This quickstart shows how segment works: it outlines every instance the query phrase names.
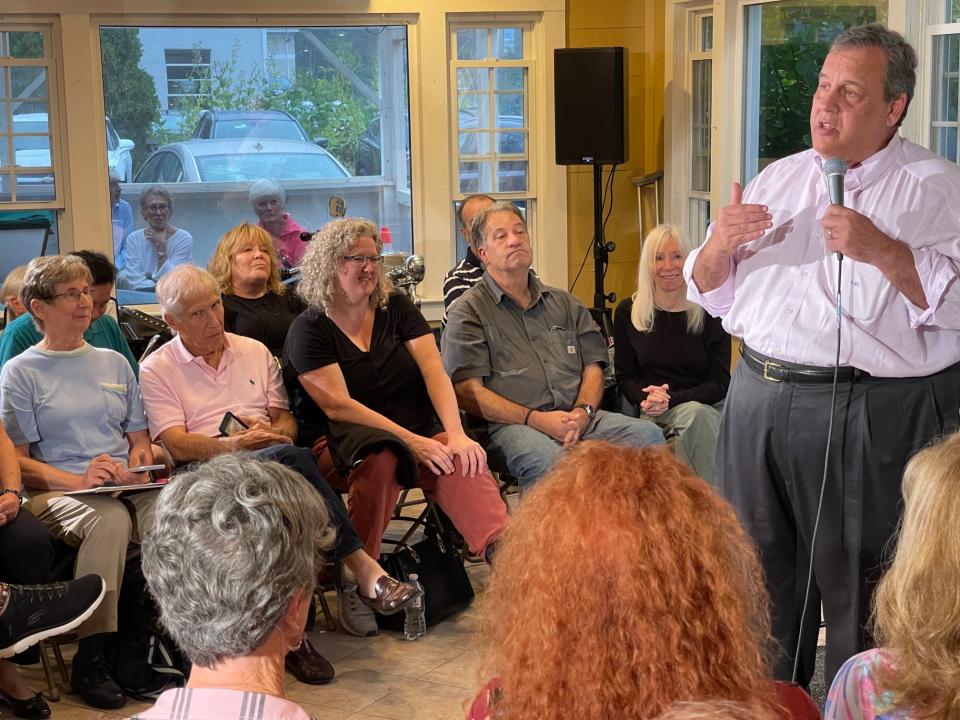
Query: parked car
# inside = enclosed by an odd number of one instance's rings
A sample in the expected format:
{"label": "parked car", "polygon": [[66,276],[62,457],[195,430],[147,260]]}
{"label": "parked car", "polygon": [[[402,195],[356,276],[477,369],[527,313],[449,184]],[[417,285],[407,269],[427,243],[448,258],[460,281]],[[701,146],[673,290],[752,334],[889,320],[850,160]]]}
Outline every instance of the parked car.
{"label": "parked car", "polygon": [[120,138],[108,116],[105,120],[106,130],[106,142],[108,154],[108,162],[109,170],[118,174],[122,182],[130,182],[133,177],[132,154],[135,144],[131,139]]}
{"label": "parked car", "polygon": [[225,139],[221,140],[190,140],[162,146],[149,156],[134,178],[137,183],[251,182],[266,178],[277,180],[344,178],[350,175],[346,168],[328,151],[312,143],[302,141],[267,139],[257,140]]}
{"label": "parked car", "polygon": [[295,140],[314,143],[322,146],[326,144],[322,138],[310,139],[301,124],[289,113],[273,110],[206,110],[201,115],[192,135],[193,139],[268,139]]}
{"label": "parked car", "polygon": [[[27,113],[13,116],[13,122],[15,161],[17,166],[28,168],[51,167],[51,157],[48,113]],[[109,170],[118,172],[124,182],[130,181],[133,175],[131,150],[136,146],[132,140],[120,138],[109,117],[105,117],[105,127],[108,164]],[[46,182],[52,184],[54,178],[50,177],[45,180],[40,178],[35,182]],[[35,135],[23,135],[19,133],[43,133]]]}

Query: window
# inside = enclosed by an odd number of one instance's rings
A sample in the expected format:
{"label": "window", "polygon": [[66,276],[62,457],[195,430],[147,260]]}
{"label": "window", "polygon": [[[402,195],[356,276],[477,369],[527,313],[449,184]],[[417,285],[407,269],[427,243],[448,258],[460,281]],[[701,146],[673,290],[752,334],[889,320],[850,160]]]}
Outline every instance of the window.
{"label": "window", "polygon": [[28,206],[48,206],[58,198],[54,143],[50,123],[52,96],[55,89],[49,27],[0,26],[0,203],[21,204]]}
{"label": "window", "polygon": [[[958,129],[960,125],[958,86],[960,79],[960,0],[939,0],[931,10],[931,23],[927,29],[927,41],[931,50],[930,59],[929,101],[926,130],[929,134],[928,142],[930,149],[953,162],[960,162],[960,149],[958,145]],[[927,66],[921,58],[921,67]]]}
{"label": "window", "polygon": [[958,115],[958,78],[960,78],[960,32],[935,36],[933,46],[933,98],[931,106],[930,146],[933,151],[954,162],[960,162],[958,154],[958,129],[960,122]]}
{"label": "window", "polygon": [[210,64],[211,50],[198,47],[191,49],[168,49],[164,51],[166,67],[167,102],[166,108],[179,111],[185,100],[201,100],[210,91]]}
{"label": "window", "polygon": [[713,14],[708,12],[694,12],[689,15],[691,36],[688,47],[693,48],[688,57],[690,79],[691,157],[689,194],[686,232],[693,238],[705,238],[710,216],[711,127],[713,23]]}
{"label": "window", "polygon": [[748,6],[745,13],[745,56],[742,155],[742,177],[745,184],[773,161],[810,147],[809,118],[812,97],[818,82],[819,71],[833,38],[846,28],[873,22],[887,22],[887,0],[842,0],[825,4],[817,2],[798,3],[794,0],[781,1]]}
{"label": "window", "polygon": [[[407,84],[407,31],[404,25],[351,27],[104,27],[100,29],[105,110],[118,134],[132,141],[133,182],[122,186],[122,198],[134,208],[134,231],[114,245],[114,257],[130,262],[125,243],[143,243],[147,225],[184,229],[192,238],[192,253],[182,252],[177,261],[206,265],[223,233],[240,222],[260,222],[249,201],[249,186],[261,179],[275,180],[287,194],[283,218],[261,220],[277,234],[301,229],[313,231],[331,219],[332,208],[344,207],[347,215],[365,217],[390,230],[393,251],[410,252],[413,246],[409,160],[409,114]],[[165,272],[163,263],[143,260],[147,268],[121,267],[117,297],[123,303],[153,303],[155,282]],[[171,195],[172,207],[159,213],[139,209],[143,193],[151,186],[160,185]],[[113,91],[119,80],[142,89],[132,103],[130,90]]]}
{"label": "window", "polygon": [[530,116],[528,103],[530,62],[526,59],[525,31],[523,27],[460,27],[453,30],[455,54],[451,62],[452,80],[457,102],[453,125],[456,129],[457,188],[462,195],[474,193],[528,193],[531,189],[530,177],[529,138]]}

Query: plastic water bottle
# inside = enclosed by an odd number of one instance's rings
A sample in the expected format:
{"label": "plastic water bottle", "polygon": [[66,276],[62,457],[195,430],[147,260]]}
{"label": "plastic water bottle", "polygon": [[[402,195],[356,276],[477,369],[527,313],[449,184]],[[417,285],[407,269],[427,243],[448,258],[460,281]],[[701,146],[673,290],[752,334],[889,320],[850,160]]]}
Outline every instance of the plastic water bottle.
{"label": "plastic water bottle", "polygon": [[420,596],[418,597],[405,608],[404,639],[409,640],[418,640],[424,637],[426,633],[426,627],[424,607],[425,607],[425,594],[416,574],[409,574],[408,582],[418,588],[421,592]]}

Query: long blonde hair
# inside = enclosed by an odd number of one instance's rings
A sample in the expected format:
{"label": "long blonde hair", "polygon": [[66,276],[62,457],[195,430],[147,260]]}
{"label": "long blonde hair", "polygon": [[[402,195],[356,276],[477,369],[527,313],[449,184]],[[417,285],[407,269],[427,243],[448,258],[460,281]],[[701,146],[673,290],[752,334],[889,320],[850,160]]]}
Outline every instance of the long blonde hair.
{"label": "long blonde hair", "polygon": [[904,471],[903,488],[905,511],[901,524],[895,559],[878,587],[874,600],[874,629],[878,642],[890,653],[893,664],[880,672],[878,686],[891,692],[896,709],[909,709],[910,717],[927,720],[944,720],[960,717],[960,533],[957,528],[957,519],[960,514],[960,435],[955,434],[924,450],[912,458]]}
{"label": "long blonde hair", "polygon": [[[643,242],[638,267],[637,291],[632,295],[631,322],[639,332],[649,332],[653,329],[655,314],[654,289],[654,278],[656,266],[656,255],[670,238],[675,239],[683,257],[686,258],[695,247],[674,225],[660,224],[650,231]],[[695,335],[703,332],[704,312],[700,306],[689,302],[686,311],[687,332]]]}

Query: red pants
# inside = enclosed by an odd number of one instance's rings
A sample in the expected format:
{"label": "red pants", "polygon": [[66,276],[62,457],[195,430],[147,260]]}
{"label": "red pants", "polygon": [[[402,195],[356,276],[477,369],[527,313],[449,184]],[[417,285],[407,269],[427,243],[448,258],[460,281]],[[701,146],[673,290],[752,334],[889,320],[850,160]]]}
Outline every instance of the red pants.
{"label": "red pants", "polygon": [[[486,466],[473,478],[464,475],[460,460],[455,458],[455,472],[449,475],[437,475],[420,464],[420,479],[415,485],[435,500],[464,538],[471,552],[482,555],[488,544],[500,534],[506,524],[507,512],[494,479]],[[364,550],[374,559],[379,559],[381,540],[392,516],[402,488],[396,482],[397,455],[389,448],[369,455],[349,473],[346,483],[332,470],[332,462],[323,457],[317,460],[332,486],[348,491],[348,510],[355,529],[364,544]],[[445,432],[432,437],[439,442],[446,442]]]}

